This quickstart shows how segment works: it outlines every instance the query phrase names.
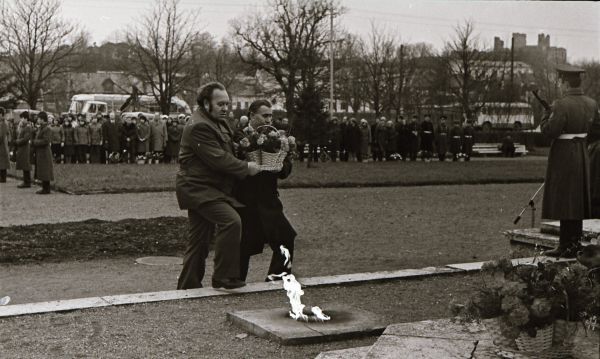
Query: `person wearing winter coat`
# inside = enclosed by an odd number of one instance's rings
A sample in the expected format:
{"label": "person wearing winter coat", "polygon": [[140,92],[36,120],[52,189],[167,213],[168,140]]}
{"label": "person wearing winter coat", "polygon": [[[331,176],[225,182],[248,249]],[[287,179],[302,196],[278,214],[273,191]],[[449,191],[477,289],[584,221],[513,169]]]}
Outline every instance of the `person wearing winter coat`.
{"label": "person wearing winter coat", "polygon": [[136,127],[135,118],[125,117],[125,122],[122,128],[122,143],[121,147],[122,155],[122,161],[129,163],[136,163],[137,149],[137,131]]}
{"label": "person wearing winter coat", "polygon": [[351,118],[348,126],[346,130],[347,147],[349,159],[351,161],[357,161],[357,153],[358,153],[361,141],[361,131],[358,126],[358,124],[355,118]]}
{"label": "person wearing winter coat", "polygon": [[37,153],[35,157],[36,163],[35,179],[36,179],[42,182],[42,189],[38,190],[35,194],[50,194],[50,181],[54,181],[53,172],[53,159],[51,149],[51,138],[52,136],[50,128],[48,126],[48,115],[44,112],[40,112],[37,116],[40,126],[32,143],[32,145]]}
{"label": "person wearing winter coat", "polygon": [[168,136],[165,121],[168,116],[164,115],[160,116],[154,116],[154,118],[150,124],[150,149],[156,162],[159,162],[162,157],[163,159],[164,152],[166,145]]}
{"label": "person wearing winter coat", "polygon": [[359,162],[366,161],[369,156],[369,146],[372,141],[371,129],[366,119],[361,119],[359,129],[360,127],[361,134],[360,145],[357,152],[357,159]]}
{"label": "person wearing winter coat", "polygon": [[435,133],[435,139],[436,149],[439,161],[444,162],[446,157],[446,154],[448,150],[448,134],[449,130],[446,121],[446,117],[442,116],[440,119],[440,124]]}
{"label": "person wearing winter coat", "polygon": [[[117,122],[113,113],[111,113],[109,119],[104,121],[102,125],[102,135],[103,145],[105,153],[105,159],[111,159],[115,159],[119,153],[121,149],[121,133],[120,124]],[[118,161],[111,160],[111,163],[115,163]]]}
{"label": "person wearing winter coat", "polygon": [[91,122],[88,128],[89,129],[90,145],[89,152],[90,150],[90,163],[101,163],[101,156],[103,139],[102,136],[102,125],[98,122],[102,121],[102,117],[100,113],[97,118],[92,118]]}
{"label": "person wearing winter coat", "polygon": [[71,163],[75,163],[76,158],[75,157],[75,140],[74,136],[75,128],[73,128],[71,118],[66,118],[63,125],[63,129],[64,143],[63,149],[64,163],[66,164]]}
{"label": "person wearing winter coat", "polygon": [[9,134],[8,125],[5,119],[5,109],[0,106],[0,183],[5,183],[7,178],[7,171],[10,167],[9,158]]}
{"label": "person wearing winter coat", "polygon": [[16,187],[20,188],[27,188],[31,187],[31,173],[30,150],[30,144],[32,133],[31,125],[27,116],[22,113],[19,124],[17,128],[17,133],[15,141],[16,151],[16,170],[23,170],[23,182]]}
{"label": "person wearing winter coat", "polygon": [[150,127],[147,122],[146,116],[140,115],[138,121],[136,128],[137,142],[137,153],[143,155],[148,156],[150,151]]}
{"label": "person wearing winter coat", "polygon": [[177,121],[169,118],[167,120],[167,145],[165,151],[165,163],[171,163],[173,159],[177,160],[179,151],[179,146],[181,139],[181,135],[182,133]]}
{"label": "person wearing winter coat", "polygon": [[74,129],[74,140],[76,157],[78,163],[83,164],[87,164],[87,153],[89,152],[90,140],[90,135],[88,126],[86,121],[82,118],[79,122],[79,126]]}
{"label": "person wearing winter coat", "polygon": [[58,119],[52,119],[49,126],[52,135],[51,140],[51,149],[55,163],[60,163],[62,155],[62,150],[64,143],[64,135],[62,126],[59,123]]}

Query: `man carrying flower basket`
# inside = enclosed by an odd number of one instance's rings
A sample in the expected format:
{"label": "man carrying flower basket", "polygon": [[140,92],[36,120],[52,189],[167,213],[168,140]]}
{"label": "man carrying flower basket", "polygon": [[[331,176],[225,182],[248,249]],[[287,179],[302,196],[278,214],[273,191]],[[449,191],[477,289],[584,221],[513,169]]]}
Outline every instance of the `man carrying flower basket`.
{"label": "man carrying flower basket", "polygon": [[[280,132],[271,127],[272,119],[272,111],[271,104],[265,100],[259,100],[252,103],[249,108],[250,125],[237,135],[239,142],[238,153],[240,157],[256,156],[263,159],[262,168],[267,169],[254,177],[247,177],[238,183],[235,190],[235,196],[245,207],[239,209],[242,222],[242,235],[240,255],[240,279],[245,280],[248,272],[250,256],[262,253],[264,245],[268,243],[272,249],[273,253],[267,276],[269,281],[269,274],[291,273],[291,268],[296,232],[283,213],[283,208],[277,189],[277,181],[288,177],[292,169],[292,164],[289,154],[291,137],[287,138]],[[289,256],[287,259],[281,248],[282,244],[288,251]],[[266,156],[272,156],[273,162],[265,163]],[[291,146],[294,146],[293,140]]]}

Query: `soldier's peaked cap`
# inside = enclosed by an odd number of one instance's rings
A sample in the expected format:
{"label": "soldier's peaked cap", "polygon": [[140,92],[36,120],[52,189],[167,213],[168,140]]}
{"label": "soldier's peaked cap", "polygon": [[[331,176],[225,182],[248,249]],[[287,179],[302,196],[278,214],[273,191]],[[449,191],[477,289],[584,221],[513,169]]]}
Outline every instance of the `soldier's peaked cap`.
{"label": "soldier's peaked cap", "polygon": [[571,65],[565,64],[560,64],[556,66],[556,69],[559,74],[571,75],[585,73],[585,69]]}

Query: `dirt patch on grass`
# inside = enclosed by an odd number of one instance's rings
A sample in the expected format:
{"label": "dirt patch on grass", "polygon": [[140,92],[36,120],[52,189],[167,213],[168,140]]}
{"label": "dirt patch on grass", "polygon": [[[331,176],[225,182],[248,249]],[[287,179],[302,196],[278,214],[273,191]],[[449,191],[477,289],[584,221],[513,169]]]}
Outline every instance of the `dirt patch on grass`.
{"label": "dirt patch on grass", "polygon": [[150,219],[129,219],[113,222],[97,220],[88,220],[81,222],[0,227],[0,263],[27,263],[101,259],[143,255],[177,255],[182,253],[185,248],[185,239],[187,235],[187,218],[161,217]]}
{"label": "dirt patch on grass", "polygon": [[[309,345],[291,346],[281,346],[275,342],[251,336],[241,339],[234,337],[244,331],[226,322],[227,311],[259,309],[285,307],[287,299],[283,291],[277,292],[167,302],[85,310],[61,314],[48,314],[4,319],[0,319],[0,326],[4,335],[0,337],[3,358],[24,358],[35,357],[42,352],[47,357],[93,357],[114,358],[126,356],[132,358],[163,357],[218,358],[275,358],[298,359],[313,358],[323,351],[371,345],[378,339],[373,337]],[[456,275],[416,280],[318,288],[309,288],[303,297],[303,302],[319,305],[326,309],[327,303],[338,302],[372,311],[384,317],[389,323],[406,322],[438,318],[450,316],[446,306],[453,300],[463,302],[470,296],[479,279],[476,275]]]}

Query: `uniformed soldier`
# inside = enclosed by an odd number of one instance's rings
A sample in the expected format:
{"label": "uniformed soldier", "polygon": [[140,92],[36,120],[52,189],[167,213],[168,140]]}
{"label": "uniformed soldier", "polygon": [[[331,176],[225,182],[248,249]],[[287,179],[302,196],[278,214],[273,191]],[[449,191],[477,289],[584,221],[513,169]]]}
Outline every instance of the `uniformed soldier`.
{"label": "uniformed soldier", "polygon": [[453,125],[450,131],[450,151],[453,157],[452,161],[458,161],[461,155],[462,143],[462,128],[459,120],[454,120]]}
{"label": "uniformed soldier", "polygon": [[581,76],[583,69],[568,65],[558,65],[557,69],[560,81],[560,86],[564,96],[555,102],[551,113],[543,119],[540,126],[543,134],[552,139],[546,175],[543,201],[542,218],[560,220],[560,235],[558,247],[544,253],[550,256],[571,258],[575,257],[580,246],[579,241],[582,236],[582,220],[591,217],[590,179],[590,169],[586,138],[593,122],[598,121],[598,104],[590,98],[584,95],[581,86]]}
{"label": "uniformed soldier", "polygon": [[434,128],[429,115],[425,115],[423,122],[421,123],[420,130],[421,142],[422,160],[427,162],[431,161],[431,159],[433,152]]}
{"label": "uniformed soldier", "polygon": [[30,150],[30,141],[32,138],[32,129],[29,120],[27,111],[20,114],[20,119],[15,140],[16,152],[16,170],[23,170],[23,182],[16,187],[20,188],[31,188],[31,173]]}
{"label": "uniformed soldier", "polygon": [[48,126],[48,115],[43,111],[38,113],[37,117],[40,124],[40,128],[37,132],[35,137],[32,141],[32,145],[34,148],[36,153],[35,160],[36,171],[35,172],[35,178],[42,182],[42,189],[38,190],[35,194],[50,194],[50,181],[54,180],[53,175],[53,158],[51,150],[51,144],[52,134],[50,129]]}
{"label": "uniformed soldier", "polygon": [[474,143],[474,138],[475,130],[472,124],[472,120],[467,120],[467,125],[463,129],[462,152],[465,158],[465,161],[470,161],[471,156]]}
{"label": "uniformed soldier", "polygon": [[446,117],[441,115],[440,120],[440,124],[436,132],[436,148],[438,156],[439,161],[443,162],[445,159],[447,150],[448,132],[448,127],[446,123]]}

